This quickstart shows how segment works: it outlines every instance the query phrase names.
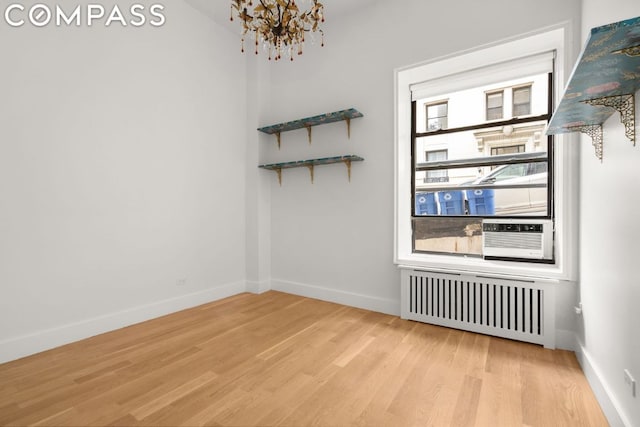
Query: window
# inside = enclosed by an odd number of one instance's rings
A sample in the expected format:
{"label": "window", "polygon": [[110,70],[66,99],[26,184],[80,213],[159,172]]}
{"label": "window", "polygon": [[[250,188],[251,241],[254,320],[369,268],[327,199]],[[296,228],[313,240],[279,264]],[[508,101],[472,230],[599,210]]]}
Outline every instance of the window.
{"label": "window", "polygon": [[503,118],[503,101],[504,91],[497,91],[499,92],[486,93],[486,120],[495,120]]}
{"label": "window", "polygon": [[492,147],[491,150],[491,154],[492,156],[499,155],[519,153],[521,153],[525,152],[525,146],[524,144],[520,144],[518,145],[503,146],[497,147]]}
{"label": "window", "polygon": [[518,117],[531,114],[531,93],[532,89],[531,86],[524,86],[524,87],[513,88],[513,117]]}
{"label": "window", "polygon": [[[551,140],[544,131],[552,109],[551,98],[558,99],[564,78],[565,53],[570,46],[570,30],[566,25],[515,40],[399,69],[395,73],[395,147],[394,262],[402,268],[427,269],[536,278],[576,279],[576,263],[571,255],[576,248],[578,232],[574,219],[577,207],[571,189],[578,178],[576,157],[577,149],[570,135],[555,135]],[[497,216],[513,222],[523,219],[550,219],[553,225],[553,264],[485,259],[474,247],[482,235],[482,220]],[[424,105],[435,104],[444,99],[448,101],[447,128],[428,132]],[[513,88],[531,86],[529,115],[512,119]],[[487,121],[487,94],[503,91],[503,118]],[[493,190],[494,214],[479,213],[479,204],[474,202],[475,191]],[[424,183],[427,173],[447,170],[448,183]],[[446,161],[426,162],[426,151],[448,150]],[[466,90],[476,91],[461,104],[457,98]],[[522,205],[522,193],[529,195],[527,206]],[[540,98],[538,86],[544,88]],[[521,198],[509,200],[511,195]]]}
{"label": "window", "polygon": [[[448,182],[448,175],[446,170],[432,170],[426,172],[426,177],[424,180],[425,183],[437,183]],[[448,159],[448,150],[435,150],[431,151],[428,151],[425,153],[426,161],[431,162],[444,161]]]}
{"label": "window", "polygon": [[446,129],[448,125],[448,102],[433,103],[435,104],[426,105],[427,125],[427,129],[430,131],[438,130],[442,129]]}
{"label": "window", "polygon": [[[482,256],[482,219],[488,217],[530,217],[550,219],[552,215],[551,191],[552,177],[547,174],[552,157],[552,137],[546,137],[543,144],[533,145],[533,134],[542,134],[550,117],[551,75],[548,71],[534,75],[526,74],[520,77],[437,94],[434,97],[447,97],[456,108],[448,112],[456,126],[436,131],[418,132],[420,117],[414,116],[412,121],[413,153],[426,152],[425,161],[418,155],[414,155],[412,163],[415,177],[426,172],[425,181],[414,180],[414,199],[418,201],[415,205],[413,219],[413,245],[416,252],[446,253]],[[535,81],[538,97],[547,100],[529,117],[487,122],[482,119],[482,106],[473,101],[486,94],[489,114],[493,110],[496,119],[502,112],[503,91],[489,92],[487,86],[511,87],[519,81]],[[478,141],[480,134],[482,138],[498,140],[499,144],[491,145],[488,152],[480,149]],[[430,98],[416,99],[412,103],[429,105]],[[538,164],[544,164],[542,173],[533,173],[539,170]],[[448,180],[440,181],[432,178],[445,176]],[[425,209],[419,202],[430,203]],[[435,146],[447,149],[428,150]]]}

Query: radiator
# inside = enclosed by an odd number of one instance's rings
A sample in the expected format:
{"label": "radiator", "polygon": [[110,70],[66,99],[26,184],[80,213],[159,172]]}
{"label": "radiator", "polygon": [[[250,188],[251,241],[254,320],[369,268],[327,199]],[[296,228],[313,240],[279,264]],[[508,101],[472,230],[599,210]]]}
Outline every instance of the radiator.
{"label": "radiator", "polygon": [[548,348],[555,348],[555,293],[553,283],[534,280],[517,280],[489,277],[402,269],[401,318],[516,340],[544,345]]}

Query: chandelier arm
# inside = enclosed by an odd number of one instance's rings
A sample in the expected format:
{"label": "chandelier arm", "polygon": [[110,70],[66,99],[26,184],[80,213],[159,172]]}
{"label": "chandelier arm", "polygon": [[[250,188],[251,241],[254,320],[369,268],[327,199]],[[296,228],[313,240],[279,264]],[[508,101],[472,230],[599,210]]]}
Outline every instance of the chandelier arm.
{"label": "chandelier arm", "polygon": [[[278,4],[277,0],[275,4],[277,8],[277,19],[279,24],[283,23],[282,22],[282,12],[279,2]],[[286,8],[288,9],[288,3]]]}
{"label": "chandelier arm", "polygon": [[259,0],[262,5],[265,9],[266,10],[270,13],[269,14],[273,16],[273,13],[270,8],[268,8],[264,1],[265,0]]}
{"label": "chandelier arm", "polygon": [[[293,0],[288,0],[286,5],[285,7],[285,11],[289,11],[290,6]],[[294,19],[290,19],[289,23],[287,23],[287,28],[295,21]],[[281,25],[282,24],[282,20],[284,17],[284,15],[282,15],[280,21]],[[291,15],[291,18],[297,17],[297,14],[295,17],[292,13]],[[280,14],[280,7],[278,3],[278,8]]]}
{"label": "chandelier arm", "polygon": [[[305,32],[313,32],[312,28],[307,29],[304,24],[310,24],[306,21],[309,19],[310,13],[306,12],[299,16],[299,20],[302,25],[300,25],[300,29]],[[291,28],[292,24],[295,27],[293,20],[291,20],[291,21],[287,26],[287,28]]]}

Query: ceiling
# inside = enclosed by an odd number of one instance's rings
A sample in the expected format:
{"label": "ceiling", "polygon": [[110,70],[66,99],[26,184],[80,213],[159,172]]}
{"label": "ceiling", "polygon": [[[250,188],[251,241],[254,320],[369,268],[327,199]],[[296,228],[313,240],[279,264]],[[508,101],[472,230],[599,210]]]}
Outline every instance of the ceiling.
{"label": "ceiling", "polygon": [[[234,32],[237,32],[237,23],[231,23],[229,18],[231,0],[186,0],[184,1],[219,24]],[[379,0],[320,0],[324,7],[325,17],[327,21],[331,21],[335,18],[351,13],[365,5],[374,3]],[[298,4],[301,9],[306,9],[311,0],[302,1],[298,0]]]}

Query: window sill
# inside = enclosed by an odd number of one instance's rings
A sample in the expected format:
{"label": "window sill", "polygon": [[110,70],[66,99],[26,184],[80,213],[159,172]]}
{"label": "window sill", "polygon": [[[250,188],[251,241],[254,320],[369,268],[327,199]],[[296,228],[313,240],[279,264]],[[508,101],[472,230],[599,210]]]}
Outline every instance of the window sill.
{"label": "window sill", "polygon": [[496,277],[526,280],[544,280],[569,281],[574,280],[567,272],[563,270],[559,264],[542,264],[525,262],[488,260],[479,257],[459,255],[412,253],[394,260],[398,268],[407,269],[427,270],[457,274],[486,275]]}

